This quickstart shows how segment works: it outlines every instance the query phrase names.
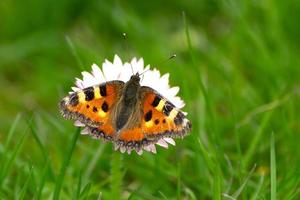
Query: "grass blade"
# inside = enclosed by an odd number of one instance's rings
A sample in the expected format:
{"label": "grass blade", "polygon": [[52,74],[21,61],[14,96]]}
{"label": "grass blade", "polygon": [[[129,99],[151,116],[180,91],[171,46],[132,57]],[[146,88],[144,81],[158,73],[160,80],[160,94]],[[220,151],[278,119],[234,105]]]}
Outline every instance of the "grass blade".
{"label": "grass blade", "polygon": [[192,189],[186,187],[184,190],[186,195],[190,198],[187,199],[196,200],[197,200],[196,196],[193,191]]}
{"label": "grass blade", "polygon": [[240,187],[232,196],[236,199],[237,199],[244,189],[249,181],[256,168],[256,165],[254,165],[247,177],[245,179],[243,183]]}
{"label": "grass blade", "polygon": [[271,168],[271,200],[276,200],[276,187],[277,183],[276,182],[276,161],[275,148],[274,133],[271,134],[271,139],[270,154],[270,158],[271,164],[270,162]]}
{"label": "grass blade", "polygon": [[121,197],[121,191],[122,177],[123,175],[121,171],[122,163],[122,158],[120,152],[113,152],[111,164],[111,195],[112,199],[120,199]]}
{"label": "grass blade", "polygon": [[177,200],[180,200],[181,198],[181,166],[180,162],[178,162],[177,167]]}
{"label": "grass blade", "polygon": [[97,200],[102,200],[103,199],[102,196],[102,192],[99,192],[99,194]]}
{"label": "grass blade", "polygon": [[61,168],[59,175],[57,178],[56,184],[55,187],[53,199],[55,200],[59,199],[60,193],[62,186],[65,174],[68,166],[70,162],[71,157],[73,153],[77,140],[80,133],[80,128],[78,128],[73,136],[73,137],[70,144],[69,145],[66,156],[65,157],[62,165]]}
{"label": "grass blade", "polygon": [[47,158],[46,163],[42,172],[42,175],[40,181],[39,186],[36,193],[35,199],[41,199],[41,195],[46,181],[47,173],[50,167],[50,162],[49,158]]}
{"label": "grass blade", "polygon": [[20,120],[21,116],[20,112],[19,115],[18,113],[9,131],[7,139],[4,147],[4,151],[7,150],[8,146],[9,145],[12,138],[13,134],[15,131],[16,127]]}
{"label": "grass blade", "polygon": [[92,172],[95,168],[97,163],[105,148],[106,144],[101,144],[97,149],[93,156],[92,160],[91,160],[86,168],[85,172],[83,176],[84,183],[86,181],[87,181],[92,173]]}
{"label": "grass blade", "polygon": [[74,43],[72,41],[69,36],[65,36],[66,41],[71,52],[75,58],[78,64],[81,71],[84,71],[83,64],[79,56],[77,51],[76,50]]}
{"label": "grass blade", "polygon": [[82,174],[80,169],[78,176],[78,180],[77,187],[75,195],[75,198],[73,199],[79,199],[80,195],[81,188],[82,182]]}
{"label": "grass blade", "polygon": [[30,172],[29,170],[29,174],[22,189],[21,188],[20,194],[18,199],[24,199],[24,197],[25,197],[28,186],[33,174],[33,168],[30,164],[29,168]]}
{"label": "grass blade", "polygon": [[216,200],[221,200],[221,191],[222,179],[220,175],[220,173],[216,172],[214,175],[213,191],[214,191],[213,195],[213,199]]}
{"label": "grass blade", "polygon": [[5,162],[1,164],[3,164],[3,167],[0,172],[0,189],[2,186],[2,184],[8,174],[10,170],[11,168],[12,170],[12,165],[16,159],[19,154],[22,147],[24,143],[25,139],[27,135],[27,130],[29,129],[26,129],[21,137],[19,141],[12,152],[12,153],[11,157]]}
{"label": "grass blade", "polygon": [[91,183],[87,183],[83,189],[80,195],[80,199],[84,199],[83,200],[88,198],[91,187]]}
{"label": "grass blade", "polygon": [[250,145],[246,153],[245,154],[243,162],[243,167],[245,170],[248,166],[251,160],[252,159],[256,149],[257,149],[257,145],[258,145],[261,138],[267,126],[273,112],[272,110],[266,113],[265,114],[260,125],[258,132],[257,132],[252,140]]}
{"label": "grass blade", "polygon": [[189,31],[189,27],[187,22],[185,12],[183,12],[183,23],[184,21],[186,39],[188,46],[190,56],[193,64],[197,70],[198,72],[196,73],[200,88],[200,90],[204,98],[205,102],[205,106],[207,107],[208,113],[209,116],[212,124],[211,126],[212,132],[215,134],[212,134],[214,142],[217,142],[219,138],[216,134],[218,133],[216,130],[215,122],[215,118],[213,110],[211,105],[211,101],[209,97],[208,93],[204,85],[201,75],[202,73],[196,63],[195,57],[195,53],[193,47],[192,48],[192,43]]}
{"label": "grass blade", "polygon": [[140,191],[141,189],[140,187],[138,190],[134,190],[128,189],[126,190],[131,193],[131,196],[127,199],[137,199],[152,200],[161,200],[162,198],[155,197],[154,195]]}
{"label": "grass blade", "polygon": [[[13,134],[15,131],[16,127],[20,120],[21,116],[20,112],[16,117],[8,133],[8,135],[4,146],[3,153],[1,156],[0,163],[5,163],[6,161],[6,157],[7,153],[6,152],[8,151],[8,147],[11,141]],[[4,165],[0,165],[0,175],[3,170]]]}
{"label": "grass blade", "polygon": [[45,148],[36,131],[36,128],[34,122],[30,123],[29,127],[33,136],[33,137],[38,145],[43,155],[43,157],[46,161],[48,157],[48,153]]}
{"label": "grass blade", "polygon": [[213,199],[218,200],[222,199],[221,198],[221,195],[222,175],[220,171],[219,167],[216,163],[213,156],[212,158],[211,156],[202,143],[200,139],[198,140],[199,144],[200,150],[208,167],[210,172],[214,175],[213,178]]}
{"label": "grass blade", "polygon": [[258,199],[260,192],[262,189],[264,181],[265,175],[261,175],[257,188],[254,194],[251,199],[251,200],[255,200]]}

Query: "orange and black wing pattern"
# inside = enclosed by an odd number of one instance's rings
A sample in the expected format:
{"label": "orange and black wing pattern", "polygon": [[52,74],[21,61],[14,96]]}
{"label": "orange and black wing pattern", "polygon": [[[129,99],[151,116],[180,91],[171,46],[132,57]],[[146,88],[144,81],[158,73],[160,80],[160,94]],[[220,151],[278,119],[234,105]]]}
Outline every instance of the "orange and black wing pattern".
{"label": "orange and black wing pattern", "polygon": [[143,113],[142,128],[146,138],[153,138],[158,139],[166,137],[175,138],[183,138],[187,133],[191,131],[191,125],[190,121],[186,118],[185,114],[177,108],[170,102],[165,98],[157,92],[151,88],[143,86],[142,89],[142,95],[144,100],[142,106]]}
{"label": "orange and black wing pattern", "polygon": [[71,119],[79,121],[90,129],[92,135],[96,137],[103,137],[109,139],[111,139],[115,131],[110,122],[110,113],[115,104],[120,93],[125,83],[121,81],[111,81],[102,84],[86,88],[82,90],[73,93],[63,98],[59,105],[62,116],[67,119]]}
{"label": "orange and black wing pattern", "polygon": [[141,106],[142,114],[141,119],[140,126],[132,129],[126,129],[121,131],[118,137],[119,140],[117,142],[118,146],[123,146],[127,148],[133,148],[137,150],[141,149],[141,148],[150,144],[155,144],[159,139],[164,138],[183,138],[191,129],[191,123],[186,118],[182,111],[178,109],[170,102],[165,98],[157,92],[151,88],[143,86],[141,89],[141,100],[142,98]]}

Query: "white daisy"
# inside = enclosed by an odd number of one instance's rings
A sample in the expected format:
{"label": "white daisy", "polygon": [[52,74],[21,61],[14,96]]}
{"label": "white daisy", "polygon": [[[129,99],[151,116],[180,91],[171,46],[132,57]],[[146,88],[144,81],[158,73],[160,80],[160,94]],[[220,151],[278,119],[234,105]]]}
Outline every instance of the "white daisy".
{"label": "white daisy", "polygon": [[[132,75],[137,73],[142,74],[143,72],[140,83],[141,86],[147,86],[152,88],[161,94],[171,102],[177,107],[180,108],[184,107],[184,101],[180,97],[176,96],[179,90],[179,87],[170,87],[169,82],[169,75],[168,73],[161,76],[159,71],[156,69],[150,69],[150,65],[144,66],[144,61],[141,57],[140,59],[133,58],[130,63],[127,62],[123,63],[118,55],[115,55],[113,63],[107,60],[102,64],[102,70],[95,64],[92,65],[92,72],[90,73],[85,71],[81,73],[83,77],[82,79],[77,78],[75,83],[76,87],[72,87],[73,92],[69,92],[72,93],[81,90],[85,88],[103,83],[107,81],[120,80],[126,82],[129,80]],[[169,144],[175,145],[175,141],[171,138],[161,138],[156,144],[161,146],[167,149]],[[156,153],[156,148],[154,144],[151,144],[142,148],[144,149],[137,152],[140,156],[143,150],[150,151],[148,152]],[[84,127],[86,125],[76,120],[74,124],[76,126]],[[84,134],[89,134],[88,130],[84,128],[81,133]],[[126,152],[125,147],[118,148],[122,153]],[[128,149],[126,153],[131,154],[131,149]]]}

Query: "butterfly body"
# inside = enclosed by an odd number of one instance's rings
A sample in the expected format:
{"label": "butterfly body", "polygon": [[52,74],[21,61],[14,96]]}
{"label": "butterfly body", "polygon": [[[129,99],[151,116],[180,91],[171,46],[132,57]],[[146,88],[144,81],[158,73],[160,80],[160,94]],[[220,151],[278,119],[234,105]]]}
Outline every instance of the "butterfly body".
{"label": "butterfly body", "polygon": [[[123,90],[123,94],[120,99],[120,103],[118,104],[119,108],[116,109],[120,111],[120,112],[116,114],[116,118],[115,123],[116,121],[116,127],[115,127],[118,133],[121,130],[127,122],[130,117],[135,118],[134,122],[135,121],[138,121],[138,117],[139,113],[135,112],[137,113],[134,116],[133,113],[137,108],[138,110],[138,104],[140,100],[140,87],[141,87],[139,83],[140,79],[138,74],[135,75],[133,75],[130,79],[125,85]],[[131,124],[128,125],[131,126]]]}
{"label": "butterfly body", "polygon": [[96,138],[102,138],[114,142],[115,149],[120,148],[127,150],[135,149],[137,151],[148,145],[157,143],[161,138],[171,138],[184,137],[191,129],[191,124],[186,118],[183,112],[181,111],[165,98],[153,89],[149,87],[140,85],[140,78],[138,73],[131,76],[130,80],[125,83],[122,81],[111,81],[75,92],[62,99],[59,106],[63,117],[70,119],[76,120],[85,125],[90,135]]}

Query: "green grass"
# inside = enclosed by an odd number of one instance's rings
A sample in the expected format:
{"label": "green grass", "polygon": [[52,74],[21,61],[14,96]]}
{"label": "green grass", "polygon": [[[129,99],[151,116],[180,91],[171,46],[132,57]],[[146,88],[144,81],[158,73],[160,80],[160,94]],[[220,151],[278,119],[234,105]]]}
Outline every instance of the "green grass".
{"label": "green grass", "polygon": [[276,177],[276,161],[275,148],[274,139],[274,135],[273,132],[271,136],[271,140],[270,144],[271,142],[270,153],[270,158],[271,162],[270,160],[271,172],[271,200],[276,200],[276,189],[277,185],[276,187],[277,182]]}
{"label": "green grass", "polygon": [[[54,195],[53,199],[59,199],[60,195],[60,193],[66,172],[67,169],[70,162],[70,160],[74,150],[78,137],[80,134],[80,128],[77,128],[77,130],[71,140],[70,145],[67,149],[67,151],[64,159],[62,164],[60,172],[56,180],[55,186]],[[79,181],[81,178],[82,177],[79,177]]]}
{"label": "green grass", "polygon": [[[240,199],[245,200],[278,199],[288,200],[300,198],[300,152],[299,148],[300,134],[300,38],[300,3],[296,1],[265,0],[261,1],[195,1],[128,1],[57,1],[45,0],[13,1],[3,0],[0,5],[0,199],[193,199]],[[63,120],[59,113],[57,103],[70,89],[76,77],[80,77],[83,70],[89,71],[92,63],[100,64],[106,59],[110,60],[117,54],[125,61],[135,56],[144,58],[146,64],[156,67],[163,73],[170,73],[170,85],[180,86],[180,95],[186,102],[185,110],[193,125],[192,133],[183,140],[176,140],[176,146],[165,149],[158,147],[156,155],[145,153],[141,156],[122,154],[113,151],[112,144],[79,135],[71,121]],[[162,62],[175,53],[177,57],[167,62]],[[123,35],[124,31],[128,36],[124,43]]]}

